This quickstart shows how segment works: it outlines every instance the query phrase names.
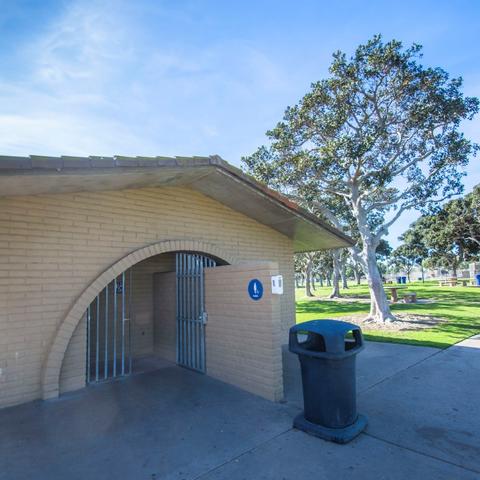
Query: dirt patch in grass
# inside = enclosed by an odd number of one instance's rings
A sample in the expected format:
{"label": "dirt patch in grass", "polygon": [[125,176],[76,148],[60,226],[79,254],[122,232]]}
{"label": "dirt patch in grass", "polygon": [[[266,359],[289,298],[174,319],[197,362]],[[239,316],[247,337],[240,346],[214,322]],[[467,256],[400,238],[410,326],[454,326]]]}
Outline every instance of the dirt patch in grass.
{"label": "dirt patch in grass", "polygon": [[364,296],[348,296],[331,298],[327,296],[303,297],[302,296],[301,300],[308,300],[312,301],[313,300],[326,301],[340,303],[350,303],[354,302],[370,304],[370,298],[369,294]]}
{"label": "dirt patch in grass", "polygon": [[[331,298],[324,296],[306,297],[302,297],[301,300],[311,300],[328,301],[334,303],[339,303],[346,304],[355,302],[360,303],[370,304],[370,298],[369,294],[364,296],[348,296]],[[435,301],[432,299],[417,299],[416,304],[429,304]],[[389,303],[392,305],[406,303],[400,298],[398,302],[394,303],[389,300]]]}
{"label": "dirt patch in grass", "polygon": [[447,320],[430,315],[394,312],[394,313],[398,321],[383,323],[365,321],[365,314],[357,314],[339,317],[338,318],[339,320],[343,320],[359,326],[364,330],[395,331],[415,331],[434,327],[441,323],[447,322]]}

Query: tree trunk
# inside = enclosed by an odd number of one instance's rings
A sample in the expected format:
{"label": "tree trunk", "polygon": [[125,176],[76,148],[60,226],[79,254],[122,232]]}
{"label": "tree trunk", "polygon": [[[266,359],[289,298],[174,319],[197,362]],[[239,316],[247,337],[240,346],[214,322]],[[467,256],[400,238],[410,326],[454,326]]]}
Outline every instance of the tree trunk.
{"label": "tree trunk", "polygon": [[307,297],[313,297],[313,294],[311,288],[311,276],[312,264],[312,260],[308,259],[307,262],[305,274],[305,293]]}
{"label": "tree trunk", "polygon": [[315,282],[315,275],[316,274],[312,273],[311,278],[311,283],[313,291],[317,290],[316,289]]}
{"label": "tree trunk", "polygon": [[354,269],[353,269],[356,282],[357,285],[360,285],[361,283],[361,276],[360,269],[358,267],[354,267]]}
{"label": "tree trunk", "polygon": [[457,277],[457,263],[455,260],[452,265],[452,277]]}
{"label": "tree trunk", "polygon": [[347,289],[350,287],[348,287],[346,271],[346,265],[344,259],[341,263],[341,268],[340,273],[341,271],[342,287],[343,289]]}
{"label": "tree trunk", "polygon": [[396,319],[390,310],[390,308],[384,289],[381,275],[376,260],[376,246],[371,244],[370,239],[369,238],[366,242],[364,238],[364,244],[363,255],[366,262],[367,270],[367,276],[371,300],[371,306],[368,319],[375,322],[380,322],[395,321]]}
{"label": "tree trunk", "polygon": [[423,260],[420,264],[421,272],[422,283],[424,283],[425,280],[424,275]]}
{"label": "tree trunk", "polygon": [[340,255],[339,250],[334,250],[332,255],[333,257],[333,270],[332,287],[332,291],[329,298],[341,298],[340,291]]}
{"label": "tree trunk", "polygon": [[321,274],[319,277],[319,281],[320,287],[323,287],[324,285],[323,281],[323,277]]}

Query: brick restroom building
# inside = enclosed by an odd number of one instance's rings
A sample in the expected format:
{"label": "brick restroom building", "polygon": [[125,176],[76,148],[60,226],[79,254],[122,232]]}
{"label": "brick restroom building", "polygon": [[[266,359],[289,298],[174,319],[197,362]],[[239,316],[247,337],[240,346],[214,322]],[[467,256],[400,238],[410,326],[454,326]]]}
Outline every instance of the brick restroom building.
{"label": "brick restroom building", "polygon": [[174,362],[275,401],[283,397],[281,346],[289,328],[295,321],[293,253],[350,246],[349,238],[275,192],[258,183],[217,156],[184,158],[96,157],[0,157],[0,408],[37,399],[48,399],[94,384],[157,368],[163,362]]}

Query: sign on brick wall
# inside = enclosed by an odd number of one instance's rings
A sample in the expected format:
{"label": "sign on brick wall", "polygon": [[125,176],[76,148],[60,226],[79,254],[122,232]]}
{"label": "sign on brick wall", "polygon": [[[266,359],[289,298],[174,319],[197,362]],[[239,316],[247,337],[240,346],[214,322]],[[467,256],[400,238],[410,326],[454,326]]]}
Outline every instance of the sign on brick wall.
{"label": "sign on brick wall", "polygon": [[248,292],[251,299],[257,301],[261,299],[263,295],[263,284],[257,279],[251,279],[248,285]]}

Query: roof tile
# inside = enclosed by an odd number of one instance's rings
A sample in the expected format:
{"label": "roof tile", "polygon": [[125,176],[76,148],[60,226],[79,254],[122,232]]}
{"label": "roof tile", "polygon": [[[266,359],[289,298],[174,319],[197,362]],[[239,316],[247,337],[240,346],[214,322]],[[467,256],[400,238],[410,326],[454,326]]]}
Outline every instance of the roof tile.
{"label": "roof tile", "polygon": [[63,166],[63,162],[62,158],[58,157],[54,157],[42,156],[31,155],[32,168],[46,169],[50,169],[61,170]]}
{"label": "roof tile", "polygon": [[158,166],[157,159],[154,157],[136,157],[139,166],[144,167],[156,167]]}
{"label": "roof tile", "polygon": [[63,168],[90,168],[91,164],[90,161],[91,160],[87,157],[62,156],[61,158],[63,161]]}
{"label": "roof tile", "polygon": [[0,169],[31,169],[31,159],[28,157],[6,156],[0,156]]}
{"label": "roof tile", "polygon": [[110,168],[115,167],[115,162],[113,158],[111,157],[106,157],[90,156],[91,164],[92,167],[97,168]]}
{"label": "roof tile", "polygon": [[139,161],[136,157],[131,157],[115,156],[114,158],[116,166],[123,167],[138,167],[139,165]]}
{"label": "roof tile", "polygon": [[156,157],[158,166],[162,167],[175,166],[177,165],[176,159],[173,157],[168,157],[158,156]]}

